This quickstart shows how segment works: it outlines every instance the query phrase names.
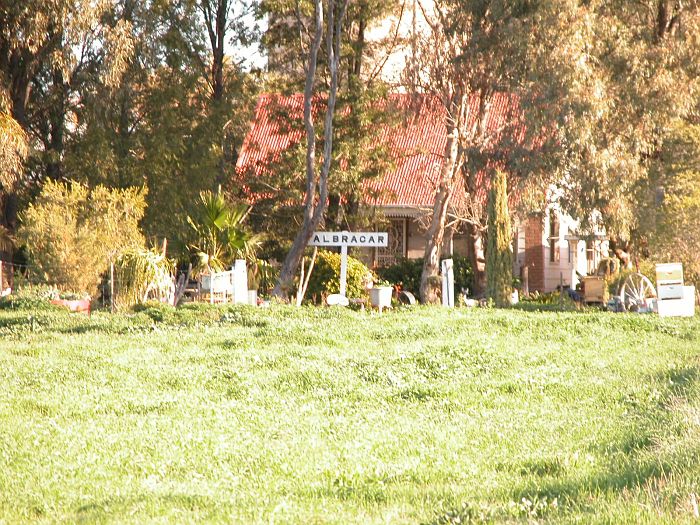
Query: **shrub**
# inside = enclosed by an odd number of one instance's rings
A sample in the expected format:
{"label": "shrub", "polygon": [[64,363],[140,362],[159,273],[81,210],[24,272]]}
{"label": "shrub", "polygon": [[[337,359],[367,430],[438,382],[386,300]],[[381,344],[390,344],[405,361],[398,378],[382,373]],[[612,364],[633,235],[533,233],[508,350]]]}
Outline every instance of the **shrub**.
{"label": "shrub", "polygon": [[22,216],[22,225],[18,232],[18,239],[25,243],[31,263],[38,268],[45,282],[56,286],[62,290],[72,290],[94,294],[100,282],[100,276],[109,268],[109,261],[117,258],[126,248],[142,245],[144,241],[138,225],[145,211],[145,189],[114,189],[98,186],[91,190],[77,183],[64,184],[60,182],[47,181],[35,202],[29,206]]}
{"label": "shrub", "polygon": [[456,255],[453,258],[453,265],[455,285],[455,293],[458,294],[463,290],[469,290],[473,295],[474,291],[474,274],[470,263],[467,257]]}
{"label": "shrub", "polygon": [[[418,297],[423,263],[423,259],[412,259],[402,258],[397,264],[390,266],[376,269],[379,277],[393,283],[399,284],[402,290],[408,291]],[[460,293],[462,289],[473,290],[474,278],[470,263],[466,257],[455,255],[453,258],[453,265],[455,285],[455,292]]]}
{"label": "shrub", "polygon": [[561,294],[559,291],[554,292],[542,293],[535,291],[528,296],[521,298],[520,302],[512,307],[516,309],[532,311],[574,311],[579,309],[578,305],[576,304],[568,293]]}
{"label": "shrub", "polygon": [[115,264],[115,304],[119,307],[128,307],[151,300],[162,302],[166,300],[172,300],[174,292],[174,283],[172,275],[174,268],[174,264],[158,251],[138,248],[128,250],[119,257]]}
{"label": "shrub", "polygon": [[60,298],[60,292],[54,287],[40,285],[38,286],[28,286],[17,289],[11,294],[0,299],[0,309],[16,309],[39,310],[55,310],[59,308],[49,302]]}
{"label": "shrub", "polygon": [[[341,258],[340,254],[323,250],[318,253],[317,259],[310,278],[306,296],[314,298],[318,301],[325,294],[339,293],[340,284],[340,266]],[[347,296],[358,298],[367,296],[365,285],[368,276],[374,279],[373,273],[360,261],[348,255],[347,280]]]}
{"label": "shrub", "polygon": [[380,278],[393,283],[400,285],[402,290],[410,292],[417,297],[419,293],[423,261],[422,259],[414,259],[402,258],[394,265],[377,269],[377,273]]}
{"label": "shrub", "polygon": [[189,247],[195,256],[197,263],[194,269],[197,273],[201,272],[208,273],[213,270],[219,272],[230,266],[236,258],[243,258],[249,261],[255,260],[255,252],[261,240],[244,229],[242,224],[249,212],[249,207],[243,204],[233,205],[228,203],[220,187],[217,192],[205,191],[200,194],[199,207],[195,216],[186,218],[198,240]]}
{"label": "shrub", "polygon": [[248,287],[252,290],[258,290],[258,293],[262,295],[267,294],[272,290],[276,281],[279,271],[279,269],[266,260],[256,259],[253,263],[249,263],[248,268]]}

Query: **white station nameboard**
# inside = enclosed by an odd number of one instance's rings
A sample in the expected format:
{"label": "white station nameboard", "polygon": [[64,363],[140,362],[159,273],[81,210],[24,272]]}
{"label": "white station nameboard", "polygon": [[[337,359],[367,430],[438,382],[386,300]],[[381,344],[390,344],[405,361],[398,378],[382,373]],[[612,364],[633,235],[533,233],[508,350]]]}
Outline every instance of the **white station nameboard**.
{"label": "white station nameboard", "polygon": [[341,260],[339,290],[339,296],[346,297],[347,261],[348,247],[384,247],[388,246],[388,233],[384,232],[314,232],[308,244],[312,246],[322,247],[337,246],[341,247]]}
{"label": "white station nameboard", "polygon": [[388,237],[387,233],[381,232],[314,232],[309,243],[310,246],[345,246],[368,247],[386,247],[388,244]]}

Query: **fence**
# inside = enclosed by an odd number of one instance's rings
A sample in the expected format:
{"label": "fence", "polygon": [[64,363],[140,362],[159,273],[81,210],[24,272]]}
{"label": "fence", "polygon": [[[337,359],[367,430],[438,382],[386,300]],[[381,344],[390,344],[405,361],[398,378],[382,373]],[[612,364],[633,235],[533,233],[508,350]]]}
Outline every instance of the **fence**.
{"label": "fence", "polygon": [[[170,303],[177,302],[185,296],[190,300],[205,300],[213,302],[255,303],[256,298],[251,298],[247,286],[247,277],[245,273],[237,279],[235,270],[220,272],[209,275],[203,275],[196,281],[190,277],[191,265],[187,272],[178,272],[172,278],[172,286],[168,287],[167,293],[163,296],[163,290],[150,287],[141,293],[137,302],[144,300],[153,300]],[[48,285],[47,276],[35,267],[11,262],[0,259],[0,297],[27,286]],[[93,304],[100,304],[104,307],[118,308],[119,297],[126,290],[133,288],[133,282],[125,278],[110,265],[110,269],[103,277],[92,300]]]}
{"label": "fence", "polygon": [[0,295],[7,295],[15,286],[15,274],[20,273],[25,279],[28,275],[29,269],[28,265],[14,263],[0,259]]}

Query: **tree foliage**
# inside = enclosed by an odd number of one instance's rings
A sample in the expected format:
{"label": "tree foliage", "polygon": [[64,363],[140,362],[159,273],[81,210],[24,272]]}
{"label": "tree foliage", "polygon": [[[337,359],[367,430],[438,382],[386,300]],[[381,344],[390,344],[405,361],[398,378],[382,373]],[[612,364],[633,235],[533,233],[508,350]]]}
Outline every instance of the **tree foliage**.
{"label": "tree foliage", "polygon": [[102,276],[109,266],[124,250],[143,245],[144,240],[139,227],[145,208],[145,190],[136,188],[116,190],[100,186],[90,189],[75,182],[67,184],[49,181],[43,187],[39,197],[22,213],[22,225],[18,232],[18,239],[26,245],[31,264],[39,273],[43,281],[65,290],[95,294]]}
{"label": "tree foliage", "polygon": [[683,121],[676,121],[660,148],[660,155],[654,160],[649,181],[639,187],[636,200],[645,205],[643,214],[639,216],[640,226],[640,234],[646,242],[647,255],[655,262],[682,262],[686,279],[700,287],[700,122],[690,123]]}
{"label": "tree foliage", "polygon": [[487,297],[494,300],[495,304],[501,308],[510,304],[510,295],[512,291],[512,233],[510,217],[508,209],[507,187],[506,176],[504,172],[498,171],[495,176],[489,193],[488,212],[488,231],[486,257]]}
{"label": "tree foliage", "polygon": [[198,212],[194,217],[188,217],[187,220],[193,231],[196,240],[188,246],[198,262],[194,270],[208,273],[212,271],[221,271],[230,266],[236,258],[243,258],[251,261],[255,260],[255,250],[260,240],[245,230],[242,225],[249,211],[249,206],[241,204],[233,206],[228,203],[220,189],[215,193],[207,191],[200,193]]}
{"label": "tree foliage", "polygon": [[676,120],[687,120],[696,110],[700,88],[700,7],[698,2],[678,2],[667,0],[643,0],[636,2],[616,0],[608,2],[551,2],[538,24],[538,42],[529,58],[533,92],[539,95],[535,106],[549,124],[547,151],[552,154],[552,168],[558,174],[564,193],[562,203],[567,211],[587,225],[597,210],[609,232],[616,237],[631,238],[639,226],[639,220],[645,213],[634,189],[650,177],[654,159]]}
{"label": "tree foliage", "polygon": [[[197,194],[227,181],[248,125],[254,84],[239,58],[222,51],[231,42],[255,38],[236,16],[249,8],[236,0],[165,0],[94,2],[83,0],[52,0],[44,3],[32,0],[3,8],[0,41],[0,80],[8,86],[12,114],[28,136],[32,152],[22,174],[22,179],[5,222],[12,230],[17,201],[31,200],[45,178],[77,180],[90,185],[102,184],[114,187],[147,186],[148,206],[143,226],[149,236],[176,238],[186,233]],[[214,32],[215,49],[211,47],[209,28]]]}

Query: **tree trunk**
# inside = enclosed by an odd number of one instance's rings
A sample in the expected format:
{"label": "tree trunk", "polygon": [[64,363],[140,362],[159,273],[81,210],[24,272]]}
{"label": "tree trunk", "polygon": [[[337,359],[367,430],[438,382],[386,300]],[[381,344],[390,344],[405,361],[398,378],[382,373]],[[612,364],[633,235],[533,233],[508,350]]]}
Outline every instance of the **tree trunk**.
{"label": "tree trunk", "polygon": [[440,284],[437,280],[448,208],[454,187],[454,177],[457,170],[459,141],[457,126],[450,124],[448,128],[448,136],[445,148],[445,159],[441,170],[439,187],[435,198],[432,217],[426,235],[425,252],[421,277],[420,292],[421,302],[428,304],[437,303],[439,299],[438,292]]}
{"label": "tree trunk", "polygon": [[[12,106],[11,111],[12,117],[23,129],[27,131],[27,119],[26,110],[31,90],[31,86],[26,67],[21,61],[16,52],[7,63],[7,67],[13,69],[7,73],[12,76],[10,96]],[[18,198],[15,183],[9,187],[0,187],[0,224],[6,228],[10,234],[14,234],[17,226],[18,212]],[[14,255],[12,249],[0,253],[0,258],[6,261],[12,261]]]}
{"label": "tree trunk", "polygon": [[349,0],[345,0],[336,19],[334,0],[328,0],[328,19],[326,35],[328,62],[331,77],[324,125],[323,152],[323,163],[317,178],[315,147],[316,139],[312,107],[318,55],[323,35],[323,5],[321,0],[315,0],[315,29],[307,66],[304,96],[304,120],[306,132],[307,151],[306,160],[306,192],[304,202],[304,216],[303,223],[284,262],[272,294],[277,297],[287,299],[305,249],[314,231],[323,219],[329,196],[328,185],[328,175],[330,170],[333,139],[333,118],[335,110],[337,92],[342,24]]}
{"label": "tree trunk", "polygon": [[52,180],[58,180],[61,178],[62,166],[62,158],[64,147],[64,130],[66,95],[66,88],[63,74],[60,68],[56,67],[53,74],[53,79],[55,94],[55,98],[49,113],[49,154],[46,166],[46,173],[48,178]]}
{"label": "tree trunk", "polygon": [[473,273],[474,279],[473,289],[469,291],[476,297],[481,297],[485,294],[486,286],[486,275],[484,269],[485,261],[483,251],[483,240],[479,229],[474,223],[466,222],[467,238],[467,256]]}
{"label": "tree trunk", "polygon": [[227,23],[229,4],[229,0],[219,0],[214,5],[215,11],[212,10],[212,5],[207,2],[203,2],[203,9],[212,52],[211,78],[212,98],[213,102],[218,102],[223,99],[224,89],[224,65],[225,51],[224,47],[227,27]]}

